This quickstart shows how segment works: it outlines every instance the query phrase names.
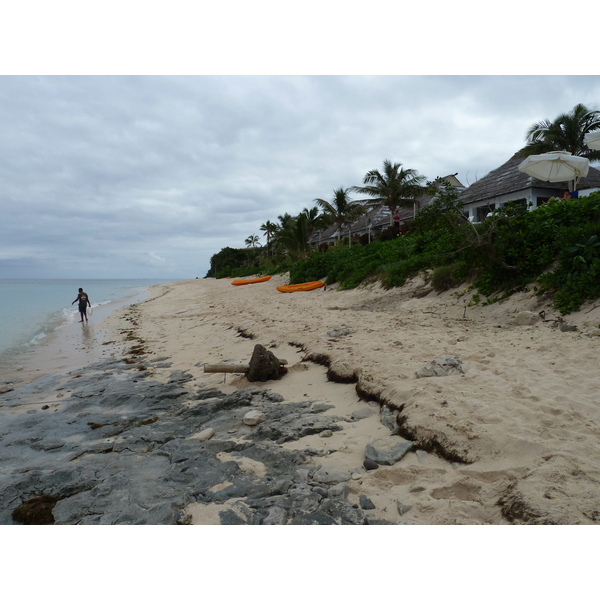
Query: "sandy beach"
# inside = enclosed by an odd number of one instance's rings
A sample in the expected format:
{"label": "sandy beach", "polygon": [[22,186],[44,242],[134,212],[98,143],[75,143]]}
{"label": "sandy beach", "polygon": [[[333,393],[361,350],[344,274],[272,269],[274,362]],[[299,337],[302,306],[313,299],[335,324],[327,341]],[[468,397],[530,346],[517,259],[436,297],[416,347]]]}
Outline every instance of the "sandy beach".
{"label": "sandy beach", "polygon": [[[93,317],[88,329],[76,323],[26,361],[17,375],[23,381],[48,373],[65,372],[107,356],[141,359],[156,380],[167,377],[166,371],[150,367],[152,359],[168,358],[172,366],[190,376],[184,385],[192,390],[216,388],[228,394],[253,385],[282,395],[285,402],[328,402],[343,426],[329,437],[313,434],[282,444],[288,449],[315,449],[316,465],[352,471],[347,497],[357,505],[363,495],[375,506],[368,511],[372,518],[418,524],[595,524],[600,518],[598,503],[600,434],[600,372],[598,364],[600,309],[592,304],[562,319],[547,301],[526,292],[489,306],[470,305],[471,295],[460,289],[438,294],[418,279],[399,289],[386,290],[375,284],[344,292],[331,287],[304,293],[280,294],[275,286],[287,283],[287,277],[275,277],[265,283],[235,287],[227,280],[189,280],[153,287],[150,300]],[[257,343],[287,362],[288,373],[278,380],[250,383],[243,374],[204,373],[204,364],[247,363]],[[412,442],[411,450],[397,463],[368,470],[363,467],[366,445],[392,435],[380,417],[381,408],[396,419],[398,435]],[[226,508],[237,511],[234,500],[220,504],[192,503],[185,508],[191,524],[219,524],[219,513]],[[445,376],[417,377],[416,373],[441,356],[460,359],[462,372]],[[260,461],[238,458],[242,472],[265,473]],[[517,325],[516,316],[523,311],[543,315],[530,325]],[[54,397],[52,406],[59,411],[61,399]]]}

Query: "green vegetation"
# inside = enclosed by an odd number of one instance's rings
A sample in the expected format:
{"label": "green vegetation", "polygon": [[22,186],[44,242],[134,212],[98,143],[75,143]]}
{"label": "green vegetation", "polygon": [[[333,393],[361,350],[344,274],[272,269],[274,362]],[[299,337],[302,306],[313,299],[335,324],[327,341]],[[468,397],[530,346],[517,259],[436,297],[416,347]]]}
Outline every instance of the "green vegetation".
{"label": "green vegetation", "polygon": [[224,264],[216,272],[216,277],[289,272],[291,284],[320,279],[329,284],[338,282],[342,289],[353,288],[364,282],[377,280],[387,287],[402,286],[408,278],[426,270],[431,271],[430,283],[435,290],[442,291],[469,282],[478,300],[485,296],[487,304],[534,285],[538,293],[552,295],[556,307],[563,315],[578,310],[584,301],[600,297],[600,191],[582,198],[562,202],[553,200],[531,212],[521,205],[507,205],[480,224],[469,223],[462,215],[462,206],[448,186],[431,205],[423,209],[409,225],[406,235],[386,241],[376,240],[369,244],[342,245],[329,248],[326,252],[311,250],[303,257],[280,256],[280,262],[275,262],[258,253],[263,249],[233,250],[229,248],[214,256],[211,265]]}

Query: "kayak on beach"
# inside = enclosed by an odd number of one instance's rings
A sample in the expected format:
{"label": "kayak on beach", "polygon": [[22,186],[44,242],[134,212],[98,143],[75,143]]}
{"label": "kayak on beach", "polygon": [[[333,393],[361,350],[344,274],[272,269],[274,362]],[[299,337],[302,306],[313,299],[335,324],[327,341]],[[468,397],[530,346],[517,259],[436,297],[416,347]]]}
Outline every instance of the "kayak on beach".
{"label": "kayak on beach", "polygon": [[325,285],[323,281],[313,281],[299,284],[282,286],[278,286],[276,289],[281,292],[286,293],[290,293],[302,291],[310,291],[324,286]]}
{"label": "kayak on beach", "polygon": [[267,281],[271,279],[271,276],[265,276],[263,277],[255,278],[251,279],[237,280],[232,281],[231,284],[237,286],[258,283]]}

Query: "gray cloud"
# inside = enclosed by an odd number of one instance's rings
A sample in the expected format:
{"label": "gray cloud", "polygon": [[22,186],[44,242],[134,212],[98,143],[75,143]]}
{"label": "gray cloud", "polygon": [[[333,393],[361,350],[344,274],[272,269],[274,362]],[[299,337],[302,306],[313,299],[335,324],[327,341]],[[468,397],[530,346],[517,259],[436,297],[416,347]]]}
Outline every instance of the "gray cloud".
{"label": "gray cloud", "polygon": [[463,183],[470,183],[505,161],[524,144],[527,127],[537,121],[569,110],[578,102],[600,107],[600,78],[583,76],[401,76],[385,77],[165,76],[43,76],[0,77],[0,277],[192,277],[206,274],[210,256],[225,246],[241,247],[249,234],[260,234],[260,225],[286,212],[297,214],[317,197],[330,197],[334,188],[358,185],[367,170],[380,167],[385,158],[398,162],[430,178],[457,172]]}

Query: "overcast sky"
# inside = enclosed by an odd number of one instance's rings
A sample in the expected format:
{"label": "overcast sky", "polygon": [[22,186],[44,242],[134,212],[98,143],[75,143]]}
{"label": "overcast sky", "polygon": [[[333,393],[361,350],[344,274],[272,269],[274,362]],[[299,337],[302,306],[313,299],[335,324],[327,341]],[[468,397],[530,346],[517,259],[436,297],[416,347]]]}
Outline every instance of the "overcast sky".
{"label": "overcast sky", "polygon": [[240,248],[251,233],[261,236],[260,225],[287,212],[293,215],[313,205],[315,197],[330,199],[335,188],[359,185],[368,169],[381,168],[384,158],[400,163],[431,179],[453,173],[467,186],[510,158],[524,143],[529,125],[569,110],[578,102],[600,109],[600,78],[595,76],[159,76],[1,76],[0,87],[0,278],[58,277],[133,277],[184,278],[206,275],[211,255],[227,246]]}

